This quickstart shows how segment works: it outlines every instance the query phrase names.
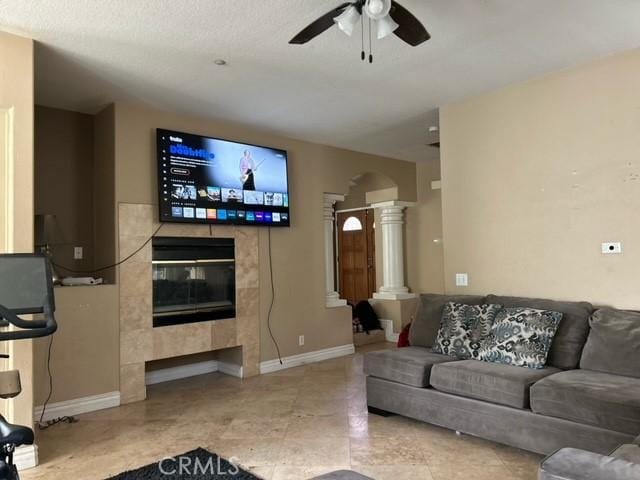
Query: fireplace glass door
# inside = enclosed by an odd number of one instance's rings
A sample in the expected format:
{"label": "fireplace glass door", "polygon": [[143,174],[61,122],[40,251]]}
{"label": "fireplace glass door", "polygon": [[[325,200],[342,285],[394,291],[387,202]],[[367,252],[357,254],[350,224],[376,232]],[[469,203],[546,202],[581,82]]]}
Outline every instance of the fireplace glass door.
{"label": "fireplace glass door", "polygon": [[153,300],[154,325],[158,324],[162,325],[228,318],[233,318],[235,314],[235,269],[234,262],[214,260],[200,260],[198,261],[154,261],[153,268]]}

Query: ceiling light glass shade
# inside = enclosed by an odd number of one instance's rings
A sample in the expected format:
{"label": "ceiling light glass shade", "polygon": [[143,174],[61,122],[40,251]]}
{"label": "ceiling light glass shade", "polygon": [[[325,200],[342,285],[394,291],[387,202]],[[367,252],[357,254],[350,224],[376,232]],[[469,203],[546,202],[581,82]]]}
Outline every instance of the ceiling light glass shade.
{"label": "ceiling light glass shade", "polygon": [[382,39],[390,35],[399,28],[399,24],[398,24],[389,16],[387,16],[377,21],[377,38]]}
{"label": "ceiling light glass shade", "polygon": [[383,18],[387,17],[391,9],[392,4],[392,0],[367,0],[367,1],[364,7],[364,12],[373,20],[379,20]]}
{"label": "ceiling light glass shade", "polygon": [[361,15],[358,11],[355,6],[350,6],[339,16],[334,18],[334,21],[343,32],[349,36],[351,36],[355,27],[360,20]]}

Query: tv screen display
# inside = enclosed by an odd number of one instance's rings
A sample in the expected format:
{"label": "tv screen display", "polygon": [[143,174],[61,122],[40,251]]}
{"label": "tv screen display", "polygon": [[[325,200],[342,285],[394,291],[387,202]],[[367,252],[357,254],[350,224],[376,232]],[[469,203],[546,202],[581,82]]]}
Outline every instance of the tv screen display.
{"label": "tv screen display", "polygon": [[168,130],[157,129],[157,140],[160,217],[160,222],[171,222],[265,226],[290,226],[287,154],[284,150],[240,143]]}

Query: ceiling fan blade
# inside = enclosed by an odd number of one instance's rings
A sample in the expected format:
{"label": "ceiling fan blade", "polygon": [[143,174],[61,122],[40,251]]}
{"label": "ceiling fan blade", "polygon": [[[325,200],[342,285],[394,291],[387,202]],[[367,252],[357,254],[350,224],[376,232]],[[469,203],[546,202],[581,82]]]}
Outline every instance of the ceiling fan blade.
{"label": "ceiling fan blade", "polygon": [[345,8],[351,5],[351,3],[345,3],[324,15],[309,25],[288,42],[291,44],[305,44],[314,38],[330,28],[334,25],[334,18],[341,14]]}
{"label": "ceiling fan blade", "polygon": [[391,7],[390,15],[394,21],[401,26],[393,33],[411,46],[417,46],[425,42],[431,38],[430,34],[418,19],[405,8],[394,0]]}

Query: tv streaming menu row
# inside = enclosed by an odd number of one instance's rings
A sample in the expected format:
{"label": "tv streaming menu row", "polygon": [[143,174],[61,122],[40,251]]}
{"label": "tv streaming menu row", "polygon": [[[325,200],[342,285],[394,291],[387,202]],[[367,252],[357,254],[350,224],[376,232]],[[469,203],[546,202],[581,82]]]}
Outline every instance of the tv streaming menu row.
{"label": "tv streaming menu row", "polygon": [[[178,183],[174,179],[171,190],[171,217],[177,220],[197,219],[197,220],[246,223],[265,223],[269,224],[288,223],[289,219],[289,214],[285,212],[276,212],[269,209],[260,210],[260,207],[289,208],[288,194],[277,192],[244,191],[239,189],[205,186],[197,186],[189,184],[188,181]],[[211,207],[204,207],[202,203],[212,203]],[[220,205],[227,207],[220,209]],[[215,204],[216,208],[212,208]]]}

